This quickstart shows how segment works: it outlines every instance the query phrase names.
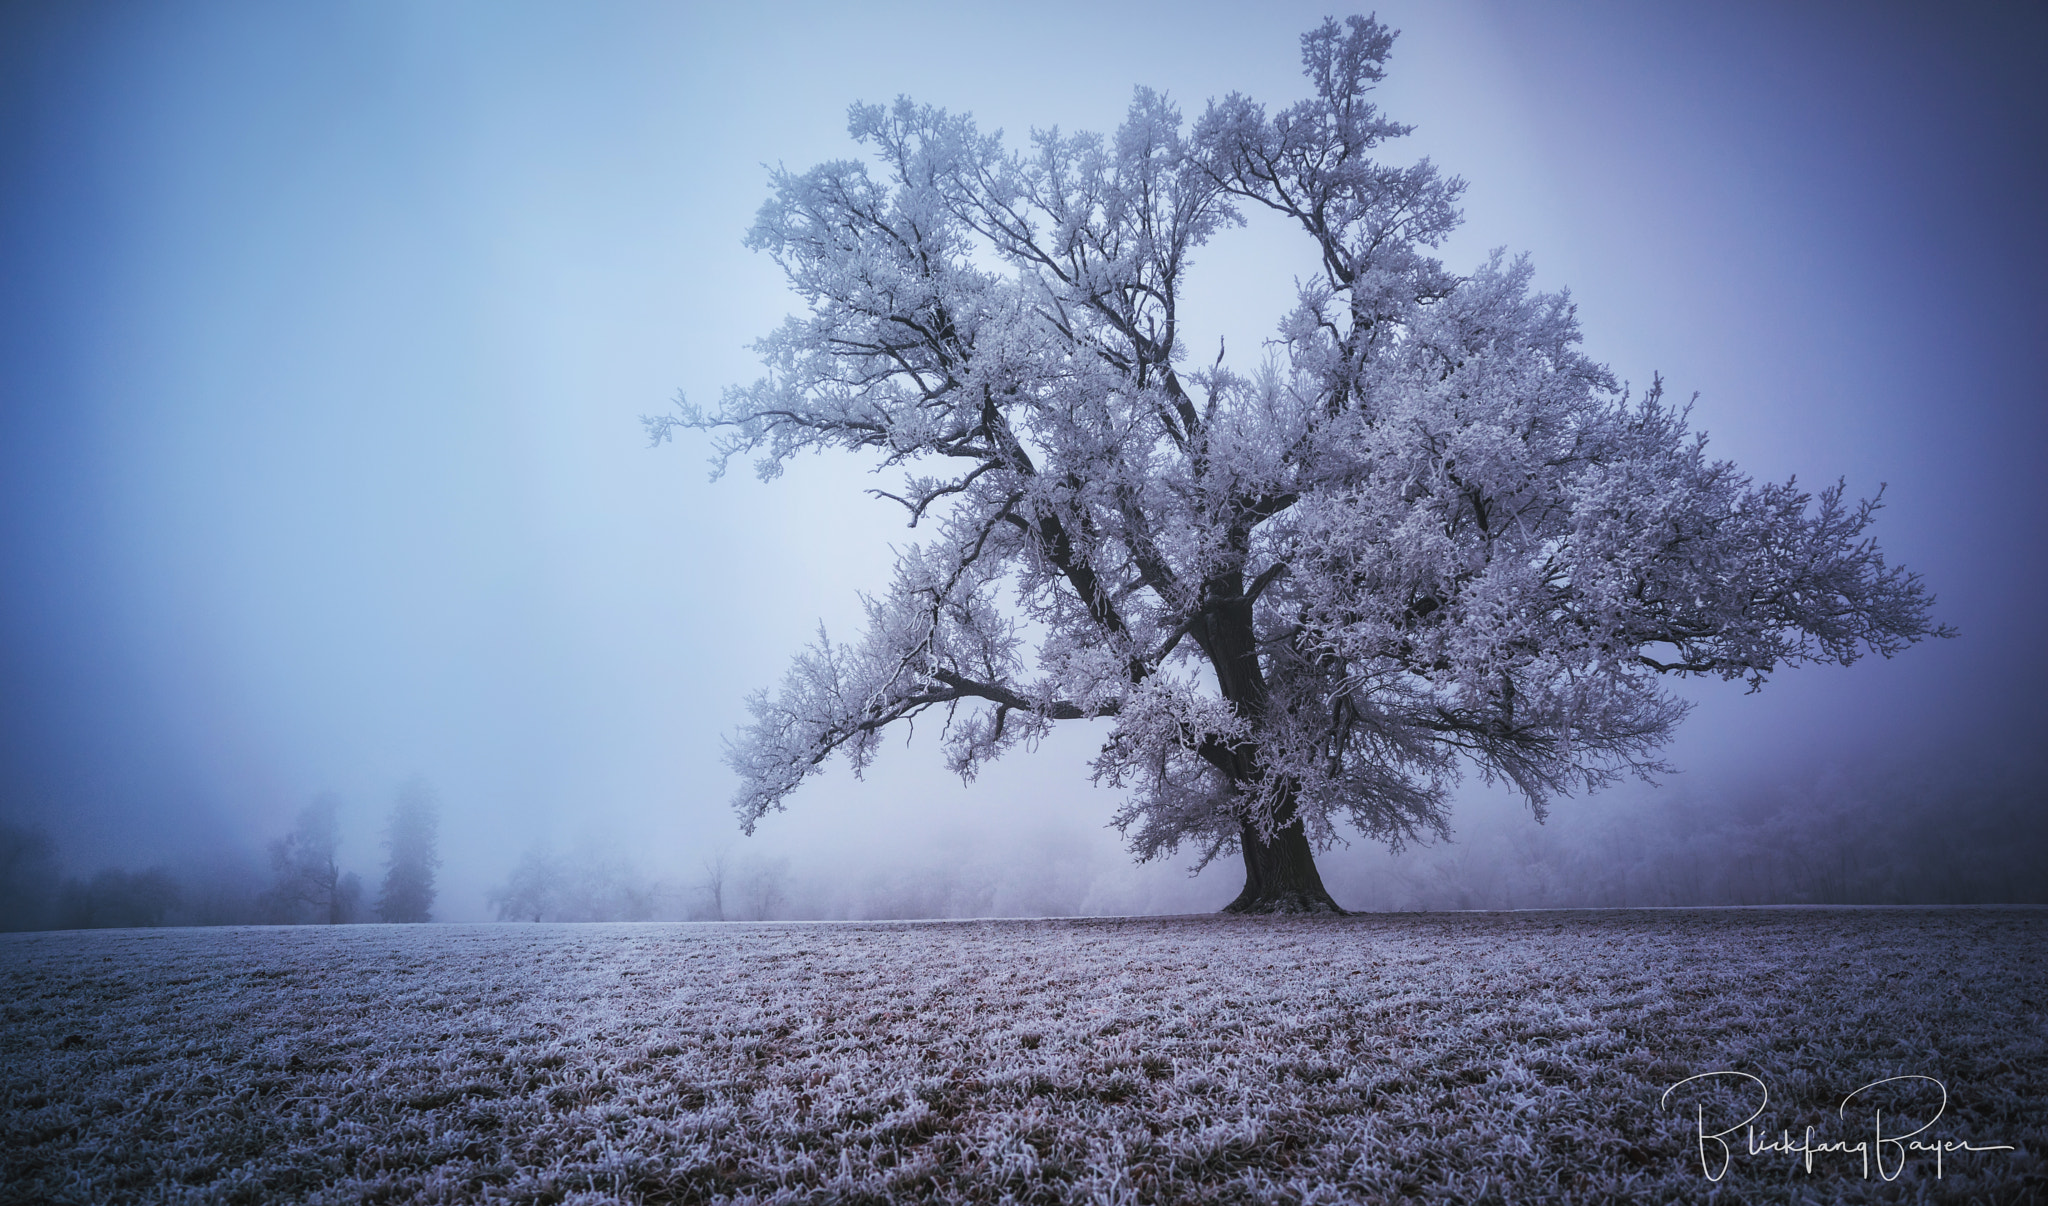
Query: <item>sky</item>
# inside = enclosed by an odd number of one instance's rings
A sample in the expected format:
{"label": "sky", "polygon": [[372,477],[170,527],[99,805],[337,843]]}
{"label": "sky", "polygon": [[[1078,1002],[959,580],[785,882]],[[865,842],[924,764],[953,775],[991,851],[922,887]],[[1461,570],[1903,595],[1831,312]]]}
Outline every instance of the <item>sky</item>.
{"label": "sky", "polygon": [[[944,774],[930,734],[889,749],[864,783],[834,769],[744,838],[731,813],[719,742],[819,625],[849,634],[906,533],[857,459],[804,459],[767,484],[740,467],[713,482],[702,440],[648,448],[639,418],[759,375],[749,344],[797,307],[772,263],[741,246],[771,168],[853,156],[845,106],[909,93],[1020,137],[1033,127],[1112,130],[1138,84],[1165,90],[1188,115],[1233,90],[1281,107],[1302,95],[1297,38],[1327,12],[1315,4],[1040,4],[1026,23],[996,5],[30,4],[0,6],[0,820],[45,825],[74,870],[259,851],[319,792],[343,799],[344,861],[374,880],[378,828],[401,782],[424,775],[444,808],[443,918],[486,917],[484,893],[529,848],[601,848],[682,870],[722,853],[878,880],[936,866],[1071,881],[1097,911],[1215,909],[1237,892],[1237,868],[1129,867],[1108,821],[1115,797],[1086,783],[1089,732],[1065,732],[964,785]],[[1571,289],[1591,353],[1640,389],[1659,372],[1723,455],[1757,477],[1887,492],[1874,534],[1890,558],[1922,573],[1959,636],[1884,660],[1782,673],[1757,696],[1715,681],[1683,689],[1698,706],[1669,753],[1680,784],[1618,793],[1708,809],[1729,793],[1843,775],[1968,774],[2033,784],[2043,742],[2044,416],[2048,11],[2033,5],[1384,4],[1398,38],[1380,102],[1418,130],[1386,157],[1428,157],[1471,183],[1446,262],[1469,269],[1495,247],[1531,254],[1541,287]],[[1257,347],[1289,303],[1302,248],[1258,221],[1204,249],[1187,302],[1191,343]],[[1475,783],[1460,803],[1471,824],[1533,823]]]}

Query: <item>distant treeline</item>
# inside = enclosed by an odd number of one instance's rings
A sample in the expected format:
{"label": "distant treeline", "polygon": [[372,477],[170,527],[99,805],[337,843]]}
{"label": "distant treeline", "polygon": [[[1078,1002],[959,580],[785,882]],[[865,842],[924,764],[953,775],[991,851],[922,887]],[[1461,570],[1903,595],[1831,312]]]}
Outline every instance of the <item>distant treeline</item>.
{"label": "distant treeline", "polygon": [[[1544,826],[1523,816],[1466,816],[1458,840],[1389,854],[1359,843],[1324,862],[1325,880],[1341,906],[1363,911],[1804,904],[2048,904],[2048,799],[2043,777],[2008,768],[2004,773],[1865,767],[1802,781],[1783,779],[1712,792],[1684,784],[1558,802]],[[794,875],[785,859],[718,855],[682,873],[652,874],[617,855],[531,850],[488,892],[488,906],[507,922],[704,921],[1012,916],[1161,911],[1214,907],[1186,894],[1145,897],[1129,864],[1072,846],[1008,847],[998,859],[937,858],[926,866],[833,865]],[[269,862],[225,857],[200,865],[62,875],[55,843],[39,828],[0,822],[0,929],[429,920],[438,860],[432,795],[416,783],[405,790],[385,829],[385,874],[375,896],[336,860],[335,801],[322,799],[302,811],[292,831],[269,844]]]}
{"label": "distant treeline", "polygon": [[20,930],[260,924],[341,924],[364,921],[419,922],[430,921],[438,857],[438,811],[431,789],[417,778],[401,788],[384,830],[384,876],[375,900],[369,900],[359,874],[341,869],[336,821],[339,804],[332,796],[321,797],[300,812],[293,830],[269,844],[268,873],[250,860],[228,856],[176,868],[160,865],[137,871],[109,867],[83,877],[62,875],[55,842],[44,828],[0,821],[0,930]]}
{"label": "distant treeline", "polygon": [[489,901],[499,920],[541,922],[773,920],[791,916],[786,860],[751,858],[736,862],[721,854],[702,863],[697,875],[681,880],[648,876],[626,859],[588,852],[570,857],[539,848],[526,854],[504,882],[490,892]]}
{"label": "distant treeline", "polygon": [[[1805,779],[1782,778],[1711,791],[1682,784],[1556,802],[1548,823],[1537,825],[1518,805],[1513,815],[1472,815],[1456,840],[1390,854],[1359,843],[1324,863],[1325,880],[1341,906],[1360,911],[1779,905],[2048,904],[2048,796],[2034,775],[1861,767]],[[829,865],[795,877],[780,860],[712,859],[691,876],[650,877],[621,858],[530,853],[490,896],[499,919],[525,921],[891,919],[1145,911],[1145,901],[1117,886],[1134,881],[1129,865],[1089,866],[1050,847],[1012,850],[1005,861],[874,868]],[[1188,907],[1183,897],[1153,901],[1152,909]],[[1217,869],[1227,880],[1237,859],[1226,855]]]}
{"label": "distant treeline", "polygon": [[2031,774],[2008,772],[2002,779],[1967,770],[1944,774],[1923,770],[1863,768],[1812,779],[1761,785],[1710,800],[1681,786],[1557,804],[1549,823],[1498,825],[1458,842],[1407,851],[1338,893],[1348,908],[1402,910],[1818,904],[2048,904],[2048,786]]}
{"label": "distant treeline", "polygon": [[264,897],[270,885],[254,863],[227,857],[201,866],[158,866],[136,871],[108,867],[86,876],[65,877],[61,872],[56,845],[43,828],[0,822],[0,931],[192,925],[261,924],[271,919]]}

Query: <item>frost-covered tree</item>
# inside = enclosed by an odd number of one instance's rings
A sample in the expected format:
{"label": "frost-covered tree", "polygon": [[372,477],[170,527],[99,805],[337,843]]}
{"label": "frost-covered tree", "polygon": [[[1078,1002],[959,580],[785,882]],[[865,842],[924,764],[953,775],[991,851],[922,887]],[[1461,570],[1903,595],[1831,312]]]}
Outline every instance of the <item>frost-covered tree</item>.
{"label": "frost-covered tree", "polygon": [[414,778],[401,788],[386,828],[387,869],[376,907],[381,921],[414,923],[430,921],[435,892],[434,881],[440,862],[438,854],[439,811],[432,788],[424,779]]}
{"label": "frost-covered tree", "polygon": [[[849,131],[873,158],[776,173],[748,244],[774,257],[807,308],[757,344],[768,373],[718,406],[649,420],[656,441],[678,426],[713,431],[718,464],[750,452],[765,479],[802,450],[865,451],[904,479],[887,493],[930,538],[901,552],[888,590],[867,602],[867,631],[850,645],[819,636],[728,749],[747,830],[837,751],[864,769],[887,726],[941,708],[949,765],[962,775],[1062,720],[1106,725],[1094,778],[1127,794],[1115,819],[1141,859],[1191,844],[1203,862],[1236,850],[1247,875],[1232,912],[1333,910],[1311,854],[1340,839],[1340,825],[1392,844],[1446,832],[1447,789],[1464,767],[1519,790],[1540,818],[1552,797],[1662,770],[1657,754],[1687,709],[1659,680],[1706,674],[1759,686],[1781,667],[1891,653],[1933,634],[1929,595],[1864,537],[1878,502],[1751,479],[1717,459],[1658,385],[1634,397],[1584,354],[1569,297],[1532,291],[1528,262],[1499,256],[1461,275],[1430,254],[1459,220],[1460,179],[1375,159],[1381,144],[1409,132],[1370,102],[1394,36],[1371,18],[1328,21],[1301,40],[1312,96],[1275,114],[1239,94],[1211,103],[1190,129],[1166,98],[1141,88],[1114,136],[1036,131],[1019,151],[960,116],[910,103],[852,106]],[[1301,232],[1318,266],[1254,366],[1185,354],[1181,306],[1195,251],[1251,206],[1273,211]]]}

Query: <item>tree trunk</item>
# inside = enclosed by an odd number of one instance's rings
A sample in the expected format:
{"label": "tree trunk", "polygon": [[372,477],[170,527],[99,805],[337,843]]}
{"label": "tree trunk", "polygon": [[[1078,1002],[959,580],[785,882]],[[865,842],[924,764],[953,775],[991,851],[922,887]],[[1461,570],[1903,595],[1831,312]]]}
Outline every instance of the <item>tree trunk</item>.
{"label": "tree trunk", "polygon": [[[1293,790],[1289,790],[1275,812],[1275,831],[1270,843],[1262,841],[1254,824],[1242,824],[1240,842],[1246,868],[1246,883],[1240,895],[1222,911],[1237,914],[1343,914],[1322,884],[1304,828],[1295,814]],[[1191,630],[1216,671],[1220,693],[1242,714],[1259,718],[1269,703],[1269,690],[1259,658],[1251,600],[1244,597],[1241,563],[1218,573],[1204,582],[1204,597],[1212,601],[1205,614],[1206,623]],[[1254,785],[1267,774],[1254,744],[1206,749],[1205,756],[1243,790]]]}
{"label": "tree trunk", "polygon": [[1340,914],[1345,912],[1329,896],[1319,876],[1303,827],[1298,821],[1276,831],[1270,844],[1261,842],[1255,826],[1244,824],[1240,840],[1246,868],[1246,882],[1241,894],[1222,911],[1235,914]]}

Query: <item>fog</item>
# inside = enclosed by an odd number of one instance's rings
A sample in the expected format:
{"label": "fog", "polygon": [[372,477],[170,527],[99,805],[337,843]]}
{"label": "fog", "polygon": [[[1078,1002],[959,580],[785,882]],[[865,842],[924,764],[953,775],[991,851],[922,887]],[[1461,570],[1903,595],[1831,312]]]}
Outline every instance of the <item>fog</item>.
{"label": "fog", "polygon": [[[1040,6],[1030,24],[949,6],[401,5],[13,5],[0,14],[0,817],[16,844],[7,891],[129,893],[153,867],[181,886],[156,921],[246,920],[271,872],[268,851],[316,796],[338,798],[339,863],[375,890],[384,822],[403,783],[430,782],[441,807],[438,920],[495,918],[522,860],[555,860],[595,916],[941,916],[1210,911],[1236,895],[1242,866],[1132,865],[1084,768],[1101,730],[1080,722],[965,785],[943,772],[933,732],[897,736],[864,782],[835,766],[747,837],[737,831],[719,741],[818,626],[849,634],[906,532],[857,459],[803,459],[778,481],[709,476],[703,442],[648,448],[639,418],[759,375],[748,345],[796,307],[773,264],[741,246],[772,166],[852,156],[845,106],[907,93],[1009,131],[1114,128],[1136,83],[1167,90],[1187,114],[1233,90],[1278,106],[1301,96],[1297,38],[1326,12],[1311,4]],[[1377,11],[1401,32],[1381,101],[1418,131],[1388,157],[1428,156],[1472,183],[1446,263],[1465,270],[1498,245],[1532,254],[1541,286],[1571,288],[1591,353],[1640,387],[1659,371],[1721,454],[1756,476],[1887,492],[1874,534],[1890,558],[1923,573],[1959,636],[1851,667],[1785,671],[1754,696],[1716,680],[1681,688],[1698,706],[1667,754],[1678,775],[1556,805],[1548,823],[1475,780],[1459,796],[1456,843],[1392,855],[1361,840],[1321,860],[1333,896],[1356,909],[2043,899],[2044,541],[2042,350],[2048,15],[2019,8],[1398,4]],[[1288,304],[1302,249],[1257,221],[1197,257],[1189,346],[1256,347]]]}

